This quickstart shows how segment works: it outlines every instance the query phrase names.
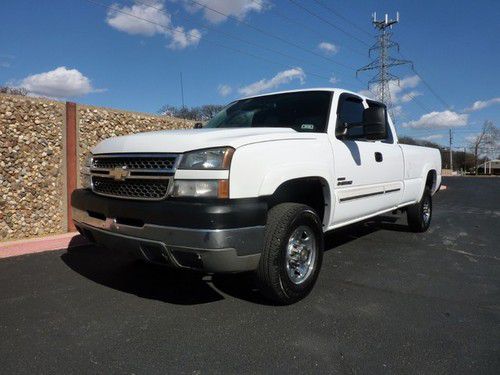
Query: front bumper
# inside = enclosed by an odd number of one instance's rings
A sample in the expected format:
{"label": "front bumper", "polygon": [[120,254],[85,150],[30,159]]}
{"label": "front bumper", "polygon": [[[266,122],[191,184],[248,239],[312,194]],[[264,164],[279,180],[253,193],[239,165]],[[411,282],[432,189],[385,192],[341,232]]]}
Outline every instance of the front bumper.
{"label": "front bumper", "polygon": [[238,272],[257,269],[263,244],[267,207],[265,202],[254,201],[198,202],[179,202],[173,201],[147,202],[127,201],[99,196],[86,189],[74,190],[72,195],[73,221],[80,232],[90,240],[99,244],[132,253],[149,261],[181,268],[199,269],[208,272]]}

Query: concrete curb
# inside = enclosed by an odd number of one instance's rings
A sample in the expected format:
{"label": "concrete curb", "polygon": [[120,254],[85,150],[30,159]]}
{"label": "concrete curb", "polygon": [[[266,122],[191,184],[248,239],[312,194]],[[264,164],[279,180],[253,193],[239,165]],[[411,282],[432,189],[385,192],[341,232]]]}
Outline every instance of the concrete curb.
{"label": "concrete curb", "polygon": [[39,238],[5,242],[0,243],[0,259],[22,255],[65,249],[72,247],[87,245],[88,243],[83,236],[76,232],[72,232],[59,235],[50,236]]}

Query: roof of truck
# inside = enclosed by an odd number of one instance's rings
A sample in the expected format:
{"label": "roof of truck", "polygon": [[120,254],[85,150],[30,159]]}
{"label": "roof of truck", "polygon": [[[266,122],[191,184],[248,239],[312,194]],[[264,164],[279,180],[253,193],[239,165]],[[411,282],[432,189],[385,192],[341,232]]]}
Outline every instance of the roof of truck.
{"label": "roof of truck", "polygon": [[265,96],[279,94],[292,93],[296,92],[319,91],[328,91],[330,92],[339,91],[343,93],[348,93],[353,94],[365,99],[373,99],[369,97],[367,97],[359,93],[341,88],[317,87],[319,88],[310,88],[291,90],[280,91],[261,94],[257,95],[253,95],[245,97],[239,98],[238,100]]}

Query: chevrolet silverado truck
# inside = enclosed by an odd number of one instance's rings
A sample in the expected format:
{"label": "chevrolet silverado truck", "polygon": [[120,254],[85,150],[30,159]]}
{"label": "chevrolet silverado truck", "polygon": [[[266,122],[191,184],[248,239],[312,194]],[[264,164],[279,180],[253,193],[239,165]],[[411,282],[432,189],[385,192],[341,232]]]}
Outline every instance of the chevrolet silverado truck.
{"label": "chevrolet silverado truck", "polygon": [[210,273],[254,271],[263,294],[276,303],[289,304],[304,298],[313,288],[322,264],[325,232],[396,210],[406,210],[409,229],[416,232],[427,231],[432,215],[432,196],[438,190],[441,180],[441,158],[437,149],[400,144],[393,124],[384,104],[342,89],[308,89],[255,96],[232,102],[201,128],[151,132],[110,138],[101,142],[92,150],[81,176],[82,187],[72,193],[73,220],[78,230],[90,241],[135,254],[149,262]]}

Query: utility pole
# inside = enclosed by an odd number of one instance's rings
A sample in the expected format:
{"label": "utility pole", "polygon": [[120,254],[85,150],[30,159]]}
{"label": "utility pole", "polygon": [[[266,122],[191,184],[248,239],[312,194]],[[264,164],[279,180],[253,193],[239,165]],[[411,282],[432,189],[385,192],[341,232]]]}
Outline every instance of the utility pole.
{"label": "utility pole", "polygon": [[451,171],[453,172],[453,163],[452,146],[452,142],[453,138],[452,135],[452,131],[453,130],[449,129],[449,149],[450,167]]}
{"label": "utility pole", "polygon": [[466,173],[467,167],[467,158],[466,147],[462,148],[464,149],[464,173]]}
{"label": "utility pole", "polygon": [[392,112],[392,102],[390,88],[390,84],[396,82],[399,86],[399,77],[390,73],[390,68],[395,66],[409,64],[413,67],[413,63],[408,60],[397,59],[390,56],[390,48],[396,48],[399,52],[399,44],[391,40],[392,34],[392,26],[399,22],[399,12],[397,12],[396,19],[389,19],[388,14],[381,20],[377,19],[376,12],[372,16],[372,24],[378,30],[377,41],[369,50],[369,57],[372,57],[372,53],[376,51],[376,57],[372,62],[356,71],[356,77],[359,72],[371,70],[378,70],[378,72],[368,83],[368,88],[375,86],[375,92],[377,99],[384,103],[391,113],[393,120],[395,115]]}
{"label": "utility pole", "polygon": [[185,106],[184,100],[184,96],[183,79],[182,72],[180,72],[180,80],[181,96],[182,108],[186,107]]}
{"label": "utility pole", "polygon": [[183,117],[183,121],[184,125],[186,123],[185,114],[185,109],[184,96],[183,79],[182,72],[180,72],[180,81],[181,95],[182,109]]}

